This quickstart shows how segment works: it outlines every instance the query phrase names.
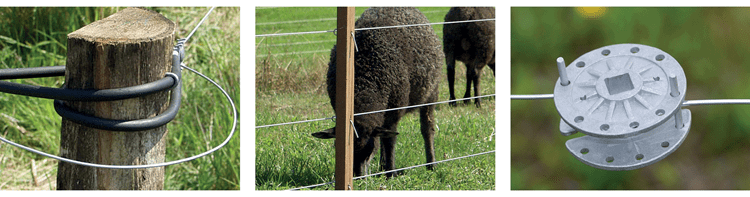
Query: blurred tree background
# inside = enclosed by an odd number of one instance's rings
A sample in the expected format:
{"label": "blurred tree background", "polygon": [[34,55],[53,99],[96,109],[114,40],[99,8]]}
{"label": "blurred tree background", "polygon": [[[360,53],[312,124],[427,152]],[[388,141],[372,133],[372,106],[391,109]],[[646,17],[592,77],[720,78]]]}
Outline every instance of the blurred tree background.
{"label": "blurred tree background", "polygon": [[[687,77],[687,93],[685,100],[750,98],[750,8],[642,8],[620,7],[598,8],[532,8],[512,7],[511,14],[511,94],[551,94],[558,76],[555,61],[557,57],[564,57],[567,64],[587,52],[604,46],[623,43],[638,43],[658,48],[673,56],[683,68]],[[559,131],[560,118],[552,100],[511,100],[511,189],[750,189],[750,105],[701,106],[685,107],[692,111],[692,126],[686,140],[675,152],[655,164],[631,171],[605,171],[588,166],[577,160],[566,150],[565,141],[584,135],[562,136]]]}

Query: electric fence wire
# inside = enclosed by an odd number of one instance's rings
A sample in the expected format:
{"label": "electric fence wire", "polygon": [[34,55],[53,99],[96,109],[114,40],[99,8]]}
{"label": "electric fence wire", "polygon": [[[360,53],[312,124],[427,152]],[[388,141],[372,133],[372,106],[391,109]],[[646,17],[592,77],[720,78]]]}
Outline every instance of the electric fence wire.
{"label": "electric fence wire", "polygon": [[[360,28],[355,28],[354,31],[372,30],[376,29],[395,28],[407,27],[422,26],[426,26],[443,24],[452,24],[463,23],[476,22],[489,21],[493,21],[496,19],[492,18],[493,19],[485,19],[469,20],[461,21],[439,22],[434,23],[416,24],[403,25],[387,26],[378,27]],[[270,34],[266,34],[256,35],[256,37],[263,37],[280,36],[297,35],[310,34],[325,33],[334,32],[337,30],[332,30],[315,31],[303,32],[280,33]]]}
{"label": "electric fence wire", "polygon": [[185,43],[187,43],[192,36],[201,25],[208,17],[209,15],[216,7],[215,6],[211,8],[210,9],[198,24],[185,39]]}
{"label": "electric fence wire", "polygon": [[[490,151],[463,156],[444,160],[433,162],[417,165],[403,168],[386,171],[381,172],[372,174],[355,177],[351,180],[356,180],[366,178],[368,177],[381,175],[383,174],[397,172],[424,166],[435,164],[446,162],[456,160],[482,155],[496,152],[496,150],[491,150],[493,151]],[[332,182],[328,182],[319,184],[312,185],[296,188],[290,189],[290,191],[296,190],[307,189],[335,183],[335,181],[330,181]]]}
{"label": "electric fence wire", "polygon": [[[480,98],[489,97],[495,96],[495,94],[491,94],[489,95],[484,95],[480,96],[470,97],[459,99],[449,100],[430,103],[421,104],[408,106],[375,111],[365,112],[353,114],[353,116],[368,115],[366,114],[380,113],[390,111],[405,109],[420,107],[439,104],[447,103]],[[331,117],[307,120],[291,122],[271,124],[267,125],[257,126],[255,127],[256,129],[261,128],[265,128],[270,127],[287,125],[305,123],[326,120],[330,120],[335,119],[335,116]]]}

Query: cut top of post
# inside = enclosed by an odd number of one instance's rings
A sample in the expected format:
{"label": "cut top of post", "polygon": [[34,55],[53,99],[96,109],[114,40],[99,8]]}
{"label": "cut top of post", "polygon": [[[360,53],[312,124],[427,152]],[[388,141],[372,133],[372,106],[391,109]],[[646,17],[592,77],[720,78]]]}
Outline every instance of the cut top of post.
{"label": "cut top of post", "polygon": [[176,25],[170,20],[156,12],[142,8],[126,8],[108,17],[85,26],[69,34],[69,38],[74,38],[83,39],[92,42],[107,44],[125,44],[142,42],[148,40],[161,39],[165,37],[173,35],[175,31]]}

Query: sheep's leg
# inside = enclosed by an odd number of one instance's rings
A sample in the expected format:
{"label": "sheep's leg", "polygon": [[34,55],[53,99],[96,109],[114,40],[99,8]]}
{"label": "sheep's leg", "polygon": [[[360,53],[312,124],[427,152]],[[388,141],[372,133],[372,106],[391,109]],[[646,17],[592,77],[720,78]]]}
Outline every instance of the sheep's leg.
{"label": "sheep's leg", "polygon": [[[423,137],[424,141],[424,145],[426,157],[426,163],[435,162],[434,140],[435,130],[435,124],[433,112],[435,107],[433,104],[429,106],[421,107],[420,112],[421,133]],[[426,169],[434,170],[434,164],[432,165],[428,165]]]}
{"label": "sheep's leg", "polygon": [[[396,145],[397,136],[392,136],[394,137],[386,138],[381,138],[381,160],[384,162],[381,162],[381,167],[383,171],[387,171],[395,169],[395,143]],[[392,177],[401,174],[391,173],[387,173],[386,176],[388,177]]]}
{"label": "sheep's leg", "polygon": [[[392,137],[380,137],[381,153],[381,169],[384,171],[392,170],[395,169],[395,147],[397,140],[397,135]],[[399,120],[403,115],[405,111],[403,110],[392,111],[386,112],[385,116],[386,118],[382,127],[397,133],[397,128]],[[387,173],[386,176],[389,177],[400,175],[402,173]]]}
{"label": "sheep's leg", "polygon": [[[464,98],[468,98],[471,97],[471,89],[472,85],[471,85],[475,78],[475,73],[476,71],[472,65],[468,64],[466,64],[467,69],[466,70],[466,90],[464,96]],[[469,100],[464,100],[464,104],[467,104],[471,101]]]}
{"label": "sheep's leg", "polygon": [[[455,100],[456,98],[454,93],[454,89],[455,69],[455,59],[454,59],[452,54],[446,54],[447,75],[448,79],[450,96],[450,100]],[[450,102],[449,105],[454,106],[456,106],[456,102]]]}
{"label": "sheep's leg", "polygon": [[[474,95],[476,96],[480,96],[480,92],[479,94],[480,88],[480,80],[481,68],[475,68],[474,75],[474,79],[472,83],[473,83],[474,89]],[[475,103],[477,108],[480,108],[481,106],[480,102],[480,98],[475,98]]]}

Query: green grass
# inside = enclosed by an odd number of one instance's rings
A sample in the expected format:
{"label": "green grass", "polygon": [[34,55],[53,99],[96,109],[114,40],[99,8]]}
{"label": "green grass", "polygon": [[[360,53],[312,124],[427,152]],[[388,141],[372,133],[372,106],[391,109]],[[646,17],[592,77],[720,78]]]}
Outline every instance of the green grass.
{"label": "green grass", "polygon": [[[335,43],[335,36],[330,33],[306,35],[256,38],[256,85],[256,125],[262,125],[330,117],[334,116],[325,88],[325,77],[330,50]],[[332,181],[334,173],[334,153],[333,140],[323,140],[312,137],[311,133],[333,127],[335,123],[327,120],[300,124],[256,129],[256,190],[283,190]],[[383,176],[354,181],[355,189],[362,190],[495,190],[495,158],[494,154],[490,154],[438,164],[436,170],[428,171],[424,167],[406,170],[404,175],[388,180]],[[439,129],[435,137],[437,161],[488,151],[495,150],[495,98],[484,99],[480,109],[475,108],[473,104],[451,107],[445,104],[437,106],[435,116]],[[278,8],[256,9],[256,34],[262,34],[330,30],[335,28],[335,12],[335,8]],[[404,116],[399,125],[396,167],[401,168],[425,163],[423,143],[419,129],[419,120],[417,112]],[[481,80],[481,94],[495,94],[495,81],[490,70],[486,68]],[[419,8],[431,22],[440,22],[449,8]],[[461,98],[465,90],[465,66],[457,66],[456,95]],[[447,80],[441,80],[439,101],[448,100]],[[377,172],[379,159],[377,155],[370,165],[371,173]],[[435,25],[436,34],[442,39],[442,26]],[[333,189],[333,184],[313,189],[326,190]],[[367,8],[357,8],[356,13],[357,18]],[[301,23],[283,23],[283,21],[294,21],[309,20]],[[295,53],[305,51],[321,51],[313,53]],[[441,79],[447,78],[443,69]],[[313,19],[328,19],[319,22]]]}
{"label": "green grass", "polygon": [[[67,34],[85,25],[114,13],[123,8],[2,8],[5,14],[0,17],[0,68],[38,67],[65,64]],[[214,147],[225,139],[232,125],[231,111],[222,93],[200,77],[184,69],[183,95],[180,113],[167,127],[170,132],[167,144],[166,160],[171,161],[195,155]],[[185,64],[212,78],[228,91],[239,109],[240,105],[239,74],[239,8],[217,8],[191,39],[186,48],[188,56]],[[0,94],[0,135],[18,143],[53,154],[59,154],[59,131],[61,118],[54,111],[51,100],[6,94]],[[205,157],[189,162],[165,167],[165,190],[207,190],[211,189],[232,190],[240,188],[240,137],[238,124],[237,132],[225,147]],[[57,162],[0,142],[0,190],[22,190],[55,189]],[[201,7],[187,8],[165,8],[154,9],[177,24],[176,38],[185,38],[209,9]],[[55,87],[61,87],[64,77],[51,78],[11,80],[13,82]],[[31,160],[37,163],[35,173],[31,169]],[[34,185],[31,173],[36,175],[38,184]]]}

